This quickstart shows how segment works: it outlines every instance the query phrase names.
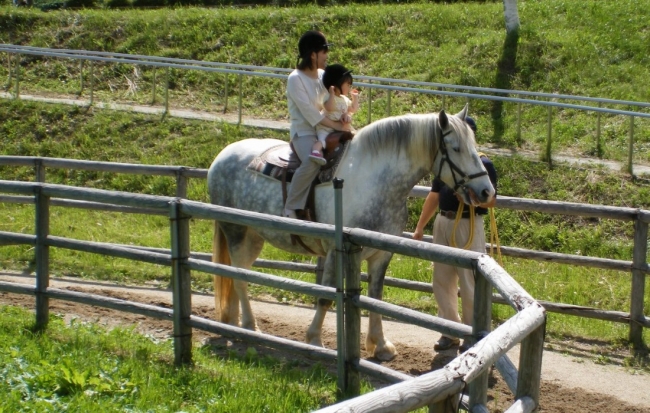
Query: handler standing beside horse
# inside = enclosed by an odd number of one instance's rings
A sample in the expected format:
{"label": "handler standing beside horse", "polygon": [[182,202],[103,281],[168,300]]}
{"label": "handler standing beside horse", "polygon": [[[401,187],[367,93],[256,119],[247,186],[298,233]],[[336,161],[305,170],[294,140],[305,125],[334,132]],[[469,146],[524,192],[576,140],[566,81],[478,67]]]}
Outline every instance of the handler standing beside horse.
{"label": "handler standing beside horse", "polygon": [[301,36],[298,45],[299,52],[297,68],[291,72],[288,78],[286,92],[290,117],[290,137],[293,149],[301,162],[300,167],[296,169],[287,192],[287,197],[282,216],[297,219],[296,210],[304,209],[309,192],[310,185],[317,175],[320,169],[319,165],[309,160],[312,148],[317,139],[316,125],[321,125],[337,130],[349,130],[351,125],[331,120],[321,113],[327,92],[322,83],[322,78],[327,61],[330,44],[322,33],[317,31],[308,31]]}
{"label": "handler standing beside horse", "polygon": [[[416,228],[412,239],[421,240],[423,236],[423,230],[440,206],[440,212],[434,221],[433,240],[435,244],[469,249],[473,251],[484,253],[486,249],[485,235],[482,216],[488,213],[487,208],[493,207],[496,203],[497,173],[493,163],[484,155],[480,153],[482,162],[487,172],[495,191],[494,196],[486,203],[479,204],[476,209],[471,209],[468,205],[464,205],[462,214],[457,222],[456,215],[459,210],[460,202],[455,194],[453,189],[449,187],[436,176],[433,181],[431,191],[427,196]],[[433,292],[438,305],[439,317],[456,322],[461,322],[458,312],[458,302],[457,293],[459,284],[462,304],[462,323],[472,326],[474,301],[474,290],[475,282],[472,270],[435,262],[433,274]],[[434,346],[434,351],[444,351],[460,343],[458,338],[442,336]],[[465,121],[476,135],[477,130],[476,123],[471,117],[467,116]],[[465,339],[459,349],[462,354],[471,346]],[[474,211],[474,216],[470,216],[470,211]]]}

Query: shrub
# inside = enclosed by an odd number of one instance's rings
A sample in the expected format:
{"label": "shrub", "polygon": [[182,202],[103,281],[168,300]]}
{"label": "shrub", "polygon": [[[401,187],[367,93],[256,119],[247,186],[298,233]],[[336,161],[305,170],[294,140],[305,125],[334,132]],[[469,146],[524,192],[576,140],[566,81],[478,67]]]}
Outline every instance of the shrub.
{"label": "shrub", "polygon": [[97,0],[66,0],[64,3],[66,8],[96,8],[97,6]]}
{"label": "shrub", "polygon": [[168,4],[167,0],[133,0],[133,7],[164,7],[168,5]]}
{"label": "shrub", "polygon": [[104,3],[106,8],[120,8],[131,7],[132,5],[130,0],[108,0]]}

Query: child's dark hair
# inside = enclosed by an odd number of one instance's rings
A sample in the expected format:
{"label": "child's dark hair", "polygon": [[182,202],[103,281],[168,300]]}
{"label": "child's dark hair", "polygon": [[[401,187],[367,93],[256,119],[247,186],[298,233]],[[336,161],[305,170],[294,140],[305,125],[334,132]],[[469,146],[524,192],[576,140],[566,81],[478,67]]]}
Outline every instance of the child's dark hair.
{"label": "child's dark hair", "polygon": [[323,76],[322,81],[325,88],[329,90],[330,86],[336,86],[340,91],[343,83],[349,82],[351,85],[353,81],[351,70],[349,70],[342,65],[338,64],[334,64],[326,66]]}

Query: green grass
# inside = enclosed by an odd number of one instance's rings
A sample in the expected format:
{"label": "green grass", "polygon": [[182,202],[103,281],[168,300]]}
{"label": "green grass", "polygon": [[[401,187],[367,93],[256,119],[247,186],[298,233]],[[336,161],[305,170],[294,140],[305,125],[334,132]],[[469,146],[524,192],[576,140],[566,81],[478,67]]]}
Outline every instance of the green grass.
{"label": "green grass", "polygon": [[67,325],[60,316],[52,315],[46,332],[34,333],[32,313],[15,307],[0,306],[0,369],[3,379],[0,385],[0,397],[3,401],[0,412],[115,411],[143,411],[152,412],[175,411],[195,412],[216,411],[294,412],[314,410],[335,401],[336,379],[320,364],[310,366],[295,360],[282,360],[260,355],[251,347],[244,354],[234,350],[205,346],[196,348],[193,354],[194,362],[191,367],[177,368],[173,366],[172,340],[158,341],[136,334],[133,329],[117,328],[106,330],[96,325],[75,321]]}

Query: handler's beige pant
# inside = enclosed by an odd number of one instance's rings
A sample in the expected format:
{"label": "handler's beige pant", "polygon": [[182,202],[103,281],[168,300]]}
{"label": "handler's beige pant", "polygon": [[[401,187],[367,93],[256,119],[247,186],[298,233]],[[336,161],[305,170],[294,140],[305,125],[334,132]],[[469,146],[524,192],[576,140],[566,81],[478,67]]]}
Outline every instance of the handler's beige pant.
{"label": "handler's beige pant", "polygon": [[[436,262],[434,266],[432,287],[434,295],[438,304],[439,312],[438,316],[451,321],[461,322],[458,312],[458,285],[460,285],[460,292],[462,304],[462,323],[472,326],[474,299],[474,291],[475,281],[472,269],[466,269]],[[438,214],[434,223],[433,242],[440,245],[451,246],[451,237],[455,220],[447,218]],[[476,215],[474,219],[474,237],[469,250],[485,253],[485,234],[482,216]],[[465,217],[459,221],[456,230],[455,243],[458,248],[463,248],[469,239],[470,219]]]}
{"label": "handler's beige pant", "polygon": [[301,165],[295,172],[287,192],[287,199],[284,208],[293,210],[300,209],[304,209],[306,204],[311,184],[319,172],[321,166],[316,163],[309,160],[309,156],[311,152],[313,144],[318,140],[315,134],[306,136],[294,136],[291,141],[298,157],[301,161]]}

